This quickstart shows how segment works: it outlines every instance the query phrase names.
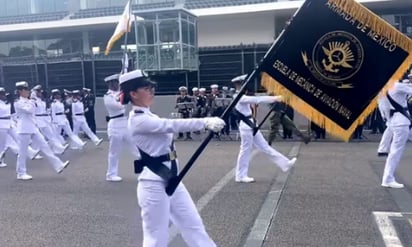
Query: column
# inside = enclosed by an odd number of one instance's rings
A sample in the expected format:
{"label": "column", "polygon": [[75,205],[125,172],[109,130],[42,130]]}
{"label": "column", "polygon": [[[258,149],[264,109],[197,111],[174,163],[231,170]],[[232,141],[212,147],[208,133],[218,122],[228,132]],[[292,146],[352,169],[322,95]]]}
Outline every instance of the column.
{"label": "column", "polygon": [[41,11],[39,11],[40,9],[38,5],[39,4],[38,1],[40,0],[30,0],[30,13],[33,14],[39,13]]}
{"label": "column", "polygon": [[91,51],[89,39],[89,33],[87,31],[83,31],[82,34],[82,40],[83,54],[87,54],[91,53]]}

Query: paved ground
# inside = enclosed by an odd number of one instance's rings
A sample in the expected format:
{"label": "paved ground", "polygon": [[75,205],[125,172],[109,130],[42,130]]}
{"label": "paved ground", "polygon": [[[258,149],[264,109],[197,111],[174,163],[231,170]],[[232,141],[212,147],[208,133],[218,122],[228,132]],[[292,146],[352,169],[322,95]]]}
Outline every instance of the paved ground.
{"label": "paved ground", "polygon": [[[197,205],[209,233],[219,246],[227,247],[250,246],[312,246],[316,247],[379,246],[412,246],[412,159],[410,143],[399,167],[399,180],[406,184],[407,189],[395,190],[380,188],[380,180],[385,160],[376,156],[377,142],[370,141],[345,143],[333,142],[313,142],[306,146],[292,141],[275,143],[276,148],[284,154],[298,153],[298,161],[295,168],[286,174],[280,172],[264,155],[256,153],[251,163],[250,173],[258,182],[251,184],[238,184],[234,182],[233,174],[239,143],[235,141],[222,142],[212,141],[184,181]],[[104,142],[99,148],[89,144],[84,152],[70,151],[62,157],[72,160],[71,166],[60,175],[56,175],[46,161],[29,161],[28,169],[34,180],[26,182],[17,181],[15,177],[15,158],[8,153],[7,160],[9,167],[0,169],[0,247],[7,247],[50,247],[94,247],[141,246],[141,223],[136,198],[136,177],[133,172],[130,156],[125,152],[122,157],[120,173],[124,180],[120,183],[105,182],[106,158],[108,142]],[[178,155],[183,166],[200,142],[196,141],[177,142]],[[175,228],[171,226],[171,247],[185,246]]]}

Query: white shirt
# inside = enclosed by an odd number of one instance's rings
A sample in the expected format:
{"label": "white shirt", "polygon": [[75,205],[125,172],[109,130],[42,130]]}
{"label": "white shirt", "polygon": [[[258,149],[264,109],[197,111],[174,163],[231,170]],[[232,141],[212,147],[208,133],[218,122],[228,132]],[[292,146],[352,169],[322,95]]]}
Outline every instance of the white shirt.
{"label": "white shirt", "polygon": [[[73,120],[80,121],[86,121],[84,115],[84,104],[79,100],[75,100],[77,101],[72,101],[71,105],[72,109],[72,114]],[[83,114],[81,115],[75,115],[77,114]]]}
{"label": "white shirt", "polygon": [[[118,116],[125,113],[126,110],[124,105],[122,105],[119,99],[120,92],[118,91],[108,90],[108,91],[104,96],[104,103],[109,116],[111,117]],[[108,132],[110,132],[114,129],[126,129],[127,127],[127,120],[126,116],[125,116],[113,119],[111,119],[108,123]]]}
{"label": "white shirt", "polygon": [[35,102],[32,100],[25,98],[20,97],[15,103],[14,105],[16,113],[17,121],[17,133],[22,134],[31,134],[36,132],[37,128],[35,120]]}
{"label": "white shirt", "polygon": [[[408,95],[412,95],[412,84],[408,83],[402,83],[396,82],[391,90],[388,91],[388,93],[394,101],[404,108],[407,108],[407,99]],[[411,123],[409,119],[405,117],[402,113],[397,112],[396,111],[390,120],[390,126],[401,126],[408,125],[408,127]],[[390,105],[391,109],[396,109],[391,105]]]}
{"label": "white shirt", "polygon": [[390,119],[390,111],[391,107],[390,102],[389,102],[387,97],[386,94],[384,95],[380,95],[378,99],[378,108],[383,119],[388,122]]}
{"label": "white shirt", "polygon": [[[237,111],[245,116],[251,116],[252,114],[251,104],[269,103],[272,103],[278,100],[278,96],[251,96],[243,95],[238,102],[235,107]],[[244,130],[251,130],[251,129],[247,124],[242,121],[240,121],[239,125],[239,129]],[[236,98],[237,94],[232,97]],[[250,119],[252,120],[252,116]]]}
{"label": "white shirt", "polygon": [[[46,106],[46,102],[45,102],[39,98],[36,98],[35,101],[35,117],[37,126],[40,128],[46,127],[49,123],[50,125],[50,118],[47,111]],[[46,115],[48,116],[45,116]]]}
{"label": "white shirt", "polygon": [[[128,127],[129,133],[132,137],[133,143],[142,151],[153,157],[164,155],[170,152],[170,146],[173,140],[173,133],[198,131],[205,128],[205,120],[200,118],[198,119],[169,119],[161,118],[155,114],[151,113],[150,109],[148,108],[134,106],[132,110],[129,114]],[[164,181],[159,176],[155,174],[146,167],[140,175],[138,179]],[[170,161],[162,163],[170,168],[171,166]],[[177,154],[179,156],[178,151]]]}
{"label": "white shirt", "polygon": [[65,113],[65,108],[63,103],[59,100],[56,100],[56,99],[52,102],[51,106],[52,122],[58,125],[65,125],[66,120],[67,121]]}
{"label": "white shirt", "polygon": [[[10,129],[11,127],[11,104],[6,104],[6,102],[1,100],[0,99],[0,129]],[[7,119],[1,119],[2,118],[9,118]]]}

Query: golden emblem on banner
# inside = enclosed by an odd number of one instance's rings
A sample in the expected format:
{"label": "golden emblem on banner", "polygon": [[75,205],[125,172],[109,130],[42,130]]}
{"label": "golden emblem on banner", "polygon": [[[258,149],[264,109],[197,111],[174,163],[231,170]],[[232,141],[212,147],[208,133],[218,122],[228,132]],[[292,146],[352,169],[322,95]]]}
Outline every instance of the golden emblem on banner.
{"label": "golden emblem on banner", "polygon": [[345,31],[334,31],[325,34],[317,41],[313,49],[311,60],[305,51],[301,53],[305,65],[313,75],[317,79],[324,84],[332,87],[341,88],[353,88],[353,82],[349,82],[347,81],[358,72],[362,65],[364,57],[364,51],[361,42],[353,35]]}

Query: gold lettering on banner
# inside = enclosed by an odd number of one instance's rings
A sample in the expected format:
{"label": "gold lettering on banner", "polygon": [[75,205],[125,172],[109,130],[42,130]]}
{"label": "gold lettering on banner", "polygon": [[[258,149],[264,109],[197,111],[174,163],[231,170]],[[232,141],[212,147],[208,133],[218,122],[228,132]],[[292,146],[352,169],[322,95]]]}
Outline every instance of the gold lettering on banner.
{"label": "gold lettering on banner", "polygon": [[293,70],[283,62],[279,60],[276,60],[273,65],[273,68],[276,70],[302,89],[333,110],[345,118],[349,120],[351,118],[352,112],[346,107],[341,104],[339,100],[332,97],[319,88],[314,84],[304,77],[300,75],[295,71]]}
{"label": "gold lettering on banner", "polygon": [[365,34],[371,39],[379,45],[386,49],[390,52],[394,52],[397,48],[397,47],[396,43],[388,38],[378,34],[375,31],[371,30],[369,26],[363,23],[361,23],[355,19],[347,13],[341,10],[337,5],[333,3],[327,2],[326,5],[331,11],[335,13],[349,23],[354,26],[360,31]]}

